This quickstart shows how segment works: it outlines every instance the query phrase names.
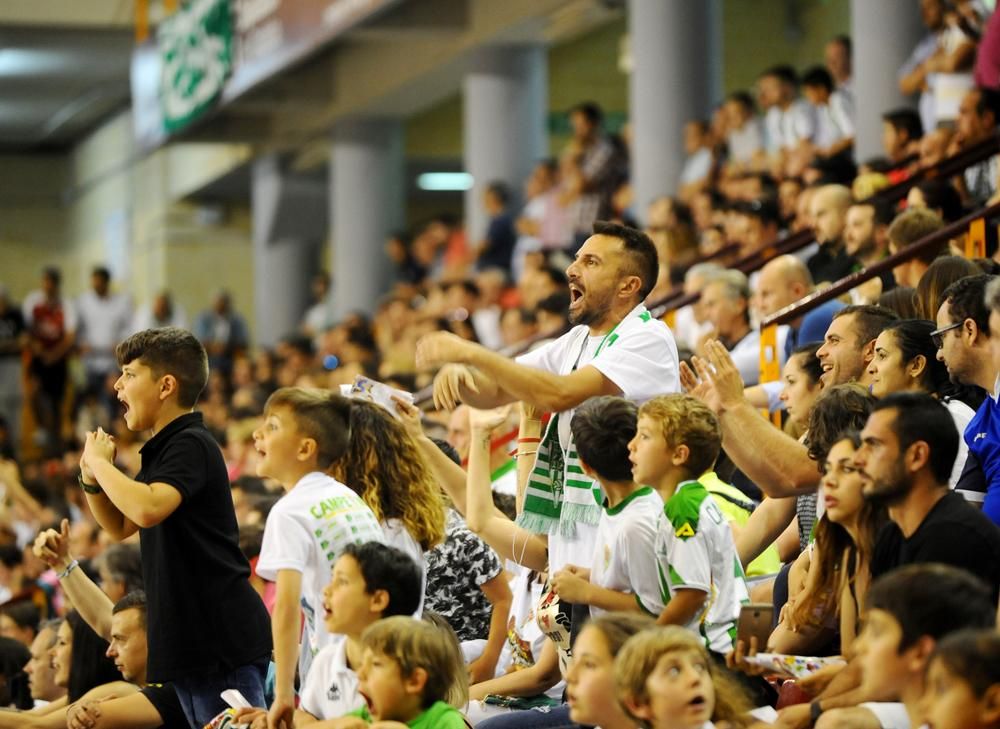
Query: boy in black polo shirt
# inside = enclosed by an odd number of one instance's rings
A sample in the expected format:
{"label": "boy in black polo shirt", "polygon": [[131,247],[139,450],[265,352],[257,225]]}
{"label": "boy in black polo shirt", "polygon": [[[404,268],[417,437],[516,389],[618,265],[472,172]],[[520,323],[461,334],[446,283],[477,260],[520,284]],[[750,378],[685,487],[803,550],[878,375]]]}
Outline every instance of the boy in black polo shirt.
{"label": "boy in black polo shirt", "polygon": [[262,602],[249,583],[249,567],[239,548],[237,524],[223,455],[194,407],[209,375],[205,349],[191,333],[174,327],[139,332],[118,345],[116,355],[123,372],[115,385],[130,431],[151,430],[151,437],[141,450],[142,468],[134,481],[114,467],[114,439],[102,430],[88,434],[81,462],[80,482],[96,520],[119,542],[139,530],[144,578],[148,601],[148,681],[173,684],[189,722],[198,729],[227,707],[219,695],[225,688],[239,689],[252,705],[264,705],[264,678],[271,650],[269,618]]}

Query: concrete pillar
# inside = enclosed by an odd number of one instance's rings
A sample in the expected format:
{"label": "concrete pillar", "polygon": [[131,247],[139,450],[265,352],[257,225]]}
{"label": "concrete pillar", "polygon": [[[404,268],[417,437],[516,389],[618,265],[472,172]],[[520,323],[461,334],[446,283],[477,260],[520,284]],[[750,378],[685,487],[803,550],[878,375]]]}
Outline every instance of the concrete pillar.
{"label": "concrete pillar", "polygon": [[854,105],[857,113],[855,148],[856,159],[860,161],[870,157],[882,154],[881,135],[882,126],[881,115],[886,111],[903,106],[917,108],[917,99],[904,97],[898,89],[897,71],[926,32],[920,17],[919,3],[912,0],[850,0],[851,34],[853,46],[853,75]]}
{"label": "concrete pillar", "polygon": [[629,83],[629,106],[633,132],[632,177],[637,212],[643,217],[649,203],[658,196],[675,193],[685,158],[682,129],[687,121],[708,117],[713,93],[721,89],[721,68],[718,38],[720,13],[714,2],[691,2],[687,0],[628,0],[628,22],[633,68]]}
{"label": "concrete pillar", "polygon": [[353,310],[372,312],[377,300],[390,287],[392,267],[384,251],[386,236],[404,223],[404,161],[402,125],[399,121],[386,119],[360,119],[339,123],[334,131],[331,159],[331,189],[329,198],[331,222],[331,251],[334,312],[338,318]]}
{"label": "concrete pillar", "polygon": [[313,185],[313,189],[297,184],[287,176],[277,155],[271,153],[253,162],[251,191],[253,240],[254,286],[253,298],[255,343],[270,348],[284,336],[296,330],[309,303],[309,279],[318,269],[319,248],[324,232],[321,206],[317,220],[316,189],[323,186]]}
{"label": "concrete pillar", "polygon": [[542,47],[527,45],[489,47],[476,51],[463,83],[464,104],[463,141],[465,170],[473,176],[474,186],[465,193],[465,210],[466,230],[470,244],[478,242],[485,233],[487,217],[482,204],[483,191],[489,182],[499,180],[509,184],[515,200],[519,201],[523,185],[535,163],[548,154],[546,122],[548,101],[547,80],[547,51]]}

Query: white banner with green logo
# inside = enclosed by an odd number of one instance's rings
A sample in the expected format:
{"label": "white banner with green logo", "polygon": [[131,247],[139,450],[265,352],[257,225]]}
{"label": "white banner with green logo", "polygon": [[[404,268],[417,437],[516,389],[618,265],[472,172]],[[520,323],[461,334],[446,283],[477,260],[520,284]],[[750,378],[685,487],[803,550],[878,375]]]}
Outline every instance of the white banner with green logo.
{"label": "white banner with green logo", "polygon": [[229,0],[191,0],[159,24],[157,32],[157,43],[162,60],[162,72],[160,84],[160,101],[163,112],[163,127],[168,133],[180,130],[198,118],[216,102],[232,69],[233,25]]}

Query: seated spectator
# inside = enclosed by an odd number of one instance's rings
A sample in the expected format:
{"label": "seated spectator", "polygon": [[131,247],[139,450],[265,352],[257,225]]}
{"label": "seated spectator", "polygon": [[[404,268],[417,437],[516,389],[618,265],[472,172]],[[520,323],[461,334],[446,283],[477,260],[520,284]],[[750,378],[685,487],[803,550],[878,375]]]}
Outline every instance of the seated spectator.
{"label": "seated spectator", "polygon": [[760,117],[756,113],[756,109],[752,96],[744,91],[737,91],[728,96],[723,105],[724,112],[727,118],[727,131],[726,142],[730,165],[737,170],[746,169],[758,159],[764,147],[764,134]]}
{"label": "seated spectator", "polygon": [[977,509],[969,505],[960,495],[950,492],[947,485],[958,449],[958,434],[951,415],[943,405],[924,393],[895,393],[884,398],[876,404],[862,433],[863,446],[855,453],[855,462],[866,480],[865,499],[889,505],[891,522],[881,532],[876,543],[871,569],[874,579],[902,565],[925,562],[939,562],[970,570],[993,586],[994,598],[1000,586],[1000,529]]}
{"label": "seated spectator", "polygon": [[980,275],[985,272],[976,263],[960,256],[942,256],[935,259],[921,277],[916,287],[917,303],[921,318],[934,321],[942,303],[945,290],[954,283],[963,278]]}
{"label": "seated spectator", "polygon": [[849,151],[854,145],[854,120],[855,112],[850,95],[838,90],[830,73],[824,68],[818,66],[810,69],[802,77],[803,94],[816,111],[816,134],[807,151],[822,157],[833,157]]}
{"label": "seated spectator", "polygon": [[907,197],[907,209],[925,208],[937,214],[945,224],[953,223],[963,216],[964,211],[959,193],[949,182],[941,179],[929,179],[920,182],[909,190]]}
{"label": "seated spectator", "polygon": [[[907,210],[896,217],[890,226],[888,232],[890,253],[894,254],[906,248],[943,228],[944,223],[939,215],[927,209],[916,208]],[[915,288],[933,261],[947,251],[947,240],[942,240],[939,244],[910,259],[895,266],[892,271],[898,285]]]}
{"label": "seated spectator", "polygon": [[143,588],[143,582],[141,558],[138,546],[133,544],[113,544],[106,548],[104,552],[96,559],[96,566],[100,579],[100,587],[112,602],[117,602],[130,593]]}
{"label": "seated spectator", "polygon": [[821,495],[824,511],[816,523],[813,542],[800,558],[808,564],[805,582],[796,595],[789,587],[789,600],[778,625],[769,638],[767,649],[774,652],[802,655],[819,655],[833,647],[833,652],[848,654],[856,636],[860,613],[871,578],[869,566],[878,532],[887,519],[885,507],[866,502],[863,495],[863,479],[853,464],[854,454],[860,446],[858,431],[851,431],[834,443],[822,464]]}
{"label": "seated spectator", "polygon": [[[845,217],[844,242],[846,253],[856,261],[856,267],[866,269],[889,255],[888,227],[892,221],[892,206],[872,201],[862,200],[852,204],[848,209]],[[875,303],[881,294],[892,289],[896,282],[889,271],[851,290],[852,302],[858,304]]]}
{"label": "seated spectator", "polygon": [[686,395],[666,395],[652,399],[640,407],[636,436],[629,445],[635,482],[652,485],[664,500],[664,513],[658,525],[655,552],[664,607],[657,622],[662,625],[681,625],[703,637],[710,651],[723,655],[732,649],[734,630],[740,604],[748,599],[743,571],[734,546],[732,533],[714,501],[696,479],[713,465],[719,453],[722,435],[718,420],[703,403]]}
{"label": "seated spectator", "polygon": [[852,46],[851,38],[845,35],[839,35],[828,41],[824,48],[824,64],[826,69],[830,74],[836,86],[837,90],[853,97],[853,89]]}
{"label": "seated spectator", "polygon": [[26,664],[30,661],[31,655],[27,647],[22,642],[12,638],[0,637],[0,707],[7,709],[15,709],[20,711],[32,709],[33,702],[28,682],[28,677],[24,671]]}
{"label": "seated spectator", "polygon": [[918,154],[918,168],[922,170],[932,169],[949,156],[949,150],[954,131],[947,127],[939,127],[926,133],[920,140]]}
{"label": "seated spectator", "polygon": [[[940,400],[948,409],[959,433],[963,433],[975,413],[973,406],[978,407],[982,400],[971,389],[953,384],[943,363],[936,359],[937,348],[930,335],[936,326],[932,321],[909,319],[893,323],[880,333],[875,344],[875,356],[867,369],[871,378],[870,391],[879,399],[895,392],[925,392]],[[963,495],[968,500],[981,504],[985,494],[978,490],[982,485],[982,475],[977,463],[964,484],[959,482],[967,467],[968,447],[960,437],[958,453],[949,478],[949,486]]]}
{"label": "seated spectator", "polygon": [[41,616],[38,607],[30,601],[22,600],[15,602],[10,602],[0,606],[0,636],[17,640],[26,646],[30,646],[36,637]]}
{"label": "seated spectator", "polygon": [[483,206],[489,218],[488,226],[483,239],[478,245],[476,253],[476,265],[479,270],[490,268],[499,268],[509,275],[516,238],[513,215],[510,209],[512,203],[510,190],[504,182],[494,181],[488,184],[483,194]]}
{"label": "seated spectator", "polygon": [[500,320],[500,330],[503,346],[508,347],[522,344],[538,334],[538,324],[535,312],[525,307],[519,307],[515,306],[504,310]]}
{"label": "seated spectator", "polygon": [[[701,296],[697,300],[690,304],[676,310],[672,330],[679,348],[693,350],[701,339],[712,330],[712,324],[706,317]],[[709,279],[725,269],[716,262],[697,263],[686,271],[682,290],[686,296],[701,292]]]}
{"label": "seated spectator", "polygon": [[925,682],[924,717],[930,726],[940,729],[996,729],[1000,724],[996,697],[1000,687],[1000,637],[995,630],[986,628],[977,630],[969,628],[952,633],[936,643],[934,651],[929,660]]}
{"label": "seated spectator", "polygon": [[[949,151],[953,154],[985,141],[995,134],[1000,118],[1000,92],[983,89],[974,88],[967,91],[960,104],[956,133],[953,137]],[[966,204],[971,207],[981,207],[997,193],[998,155],[993,155],[987,159],[967,167],[959,179],[959,186]]]}
{"label": "seated spectator", "polygon": [[54,680],[55,675],[51,659],[51,651],[57,639],[57,634],[61,619],[54,619],[42,624],[35,639],[30,647],[30,658],[25,668],[31,695],[34,700],[33,707],[26,708],[40,708],[65,696],[66,689],[57,685]]}
{"label": "seated spectator", "polygon": [[629,716],[645,727],[674,727],[682,716],[685,726],[716,726],[745,727],[750,706],[749,698],[725,671],[721,670],[713,655],[706,650],[703,641],[687,632],[671,626],[644,630],[629,639],[619,651],[614,663],[618,700]]}
{"label": "seated spectator", "polygon": [[688,121],[684,127],[684,146],[686,157],[679,179],[679,197],[685,201],[690,201],[695,192],[710,184],[713,162],[712,145],[712,137],[708,124],[703,120]]}
{"label": "seated spectator", "polygon": [[887,112],[882,115],[882,145],[884,153],[896,170],[888,175],[891,182],[895,183],[904,179],[907,175],[903,168],[905,164],[913,155],[918,153],[919,145],[924,129],[918,113],[910,109],[901,108]]}
{"label": "seated spectator", "polygon": [[614,662],[619,651],[630,637],[654,625],[653,621],[646,616],[611,613],[590,620],[577,636],[574,645],[574,655],[567,673],[567,701],[569,705],[569,718],[575,723],[590,726],[599,726],[606,729],[629,729],[635,726],[616,699]]}
{"label": "seated spectator", "polygon": [[793,175],[797,173],[785,166],[788,158],[802,140],[812,140],[815,134],[815,112],[809,104],[798,96],[799,81],[794,69],[786,65],[779,65],[768,69],[758,77],[758,100],[764,112],[767,150],[773,164],[772,168]]}
{"label": "seated spectator", "polygon": [[812,198],[810,206],[810,214],[814,231],[819,248],[806,262],[813,279],[817,283],[827,281],[838,281],[853,270],[856,261],[847,254],[844,242],[844,231],[847,212],[853,202],[850,189],[841,185],[824,185],[817,190]]}
{"label": "seated spectator", "polygon": [[745,384],[752,385],[757,384],[760,374],[760,332],[750,326],[749,298],[750,292],[746,276],[738,270],[730,269],[717,274],[708,280],[702,291],[701,302],[706,318],[712,325],[712,331],[704,336],[696,349],[702,354],[705,341],[718,339],[724,345],[735,363]]}
{"label": "seated spectator", "polygon": [[726,241],[729,243],[739,243],[739,256],[744,257],[760,252],[779,239],[779,214],[776,206],[772,201],[764,199],[750,201],[733,205],[731,209],[735,239]]}
{"label": "seated spectator", "polygon": [[[965,571],[934,564],[922,564],[905,567],[875,581],[867,596],[865,626],[855,645],[857,667],[860,673],[860,684],[856,692],[826,697],[822,695],[812,703],[812,716],[821,715],[816,727],[855,726],[890,726],[924,726],[926,718],[924,702],[928,687],[926,680],[927,665],[937,643],[947,636],[962,629],[992,627],[996,617],[995,601],[986,585]],[[799,714],[808,714],[810,707],[792,707]]]}

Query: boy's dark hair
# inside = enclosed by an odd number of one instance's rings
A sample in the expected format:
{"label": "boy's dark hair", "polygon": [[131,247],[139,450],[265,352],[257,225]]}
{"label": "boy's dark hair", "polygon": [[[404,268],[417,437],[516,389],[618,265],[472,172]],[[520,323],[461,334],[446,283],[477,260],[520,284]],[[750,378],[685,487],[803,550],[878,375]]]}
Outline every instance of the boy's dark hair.
{"label": "boy's dark hair", "polygon": [[919,114],[914,110],[906,108],[901,108],[886,112],[882,116],[883,121],[889,124],[898,132],[906,132],[910,141],[914,141],[922,137],[924,132],[921,120]]}
{"label": "boy's dark hair", "polygon": [[916,441],[926,442],[930,451],[929,466],[938,483],[944,484],[948,482],[959,449],[959,435],[953,419],[947,408],[938,400],[925,392],[897,392],[886,396],[876,403],[871,412],[894,410],[895,416],[891,427],[899,442],[899,449],[901,453]]}
{"label": "boy's dark hair", "polygon": [[449,443],[445,440],[438,438],[431,438],[432,441],[438,448],[445,455],[453,462],[457,465],[461,465],[461,458],[457,450]]}
{"label": "boy's dark hair", "polygon": [[960,279],[949,286],[942,295],[942,300],[948,302],[948,310],[953,322],[961,322],[967,319],[972,319],[983,334],[989,337],[989,310],[984,299],[987,286],[995,277],[984,274]]}
{"label": "boy's dark hair", "polygon": [[146,614],[147,600],[145,592],[141,589],[131,591],[115,603],[112,609],[112,616],[130,609],[135,609],[139,611],[141,615],[140,622],[145,629],[146,623]]}
{"label": "boy's dark hair", "polygon": [[123,583],[125,592],[129,593],[142,590],[144,583],[140,551],[138,545],[124,544],[117,544],[109,546],[97,559],[102,566],[117,580]]}
{"label": "boy's dark hair", "polygon": [[341,554],[351,556],[357,563],[364,579],[367,593],[371,594],[378,590],[387,591],[389,598],[389,604],[383,612],[383,618],[399,615],[410,616],[417,610],[422,589],[421,569],[408,554],[396,548],[376,542],[367,542],[362,544],[348,544]]}
{"label": "boy's dark hair", "polygon": [[771,67],[761,73],[759,78],[763,78],[769,76],[774,77],[783,83],[798,87],[799,80],[798,76],[793,67],[787,64],[780,64]]}
{"label": "boy's dark hair", "polygon": [[868,593],[866,604],[867,609],[877,609],[888,613],[899,623],[902,633],[898,650],[900,653],[915,644],[921,637],[929,636],[937,640],[954,631],[965,628],[988,628],[993,626],[996,615],[996,604],[987,585],[967,571],[948,565],[932,563],[922,563],[902,566],[874,581]]}
{"label": "boy's dark hair", "polygon": [[635,403],[620,397],[603,396],[589,398],[575,412],[570,426],[580,459],[601,478],[613,482],[632,481],[628,444],[635,437],[638,412]]}
{"label": "boy's dark hair", "polygon": [[833,319],[851,315],[855,316],[853,328],[856,334],[858,346],[862,347],[876,338],[885,327],[899,319],[898,315],[890,309],[877,305],[849,305],[834,313]]}
{"label": "boy's dark hair", "polygon": [[505,207],[510,203],[511,197],[510,187],[505,182],[498,180],[494,180],[489,183],[486,188],[486,192],[494,196],[501,206]]}
{"label": "boy's dark hair", "polygon": [[29,628],[37,634],[41,617],[39,609],[36,605],[27,599],[14,602],[7,603],[0,608],[0,612],[8,617],[20,628]]}
{"label": "boy's dark hair", "polygon": [[823,88],[828,92],[834,91],[834,82],[832,77],[828,70],[821,66],[814,66],[807,70],[802,77],[801,82],[802,86],[807,87],[818,87]]}
{"label": "boy's dark hair", "polygon": [[351,400],[333,392],[312,388],[287,387],[278,389],[268,399],[265,405],[265,414],[279,407],[289,409],[299,430],[306,436],[313,439],[317,446],[317,465],[324,470],[343,457],[349,447],[350,437],[350,428]]}
{"label": "boy's dark hair", "polygon": [[120,367],[136,361],[151,369],[155,378],[170,374],[176,378],[178,385],[178,404],[184,408],[194,407],[208,380],[208,358],[204,347],[191,332],[177,327],[165,327],[137,332],[119,344],[114,352]]}
{"label": "boy's dark hair", "polygon": [[650,238],[640,230],[615,223],[604,221],[596,221],[593,225],[593,234],[618,238],[622,242],[627,262],[620,268],[623,272],[639,276],[641,283],[639,294],[639,299],[644,300],[655,285],[657,279],[659,262],[656,249]]}
{"label": "boy's dark hair", "polygon": [[592,125],[599,126],[603,120],[603,112],[600,106],[596,102],[588,101],[578,104],[570,109],[570,113],[578,113],[585,117]]}
{"label": "boy's dark hair", "polygon": [[1000,682],[1000,635],[993,629],[963,629],[949,635],[943,639],[936,646],[930,661],[940,660],[950,672],[969,684],[973,694],[978,699],[982,698],[990,687]]}

